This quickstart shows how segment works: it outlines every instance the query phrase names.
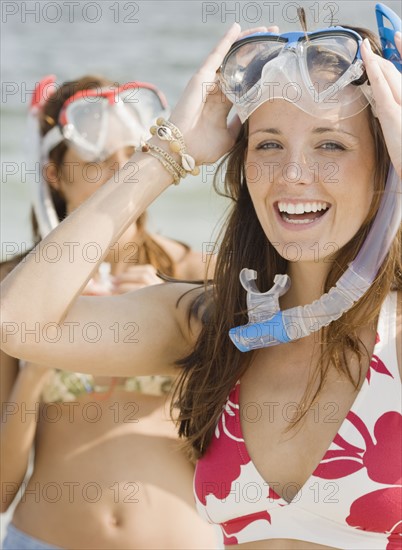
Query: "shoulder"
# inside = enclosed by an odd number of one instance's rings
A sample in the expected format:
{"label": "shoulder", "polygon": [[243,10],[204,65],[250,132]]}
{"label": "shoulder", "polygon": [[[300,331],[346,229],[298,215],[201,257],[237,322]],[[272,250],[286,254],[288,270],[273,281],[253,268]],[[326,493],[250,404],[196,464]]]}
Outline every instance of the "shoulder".
{"label": "shoulder", "polygon": [[211,279],[213,276],[213,268],[209,263],[210,256],[204,257],[201,253],[191,250],[189,250],[185,258],[180,263],[176,265],[177,276],[182,279],[195,280],[204,280],[206,277],[206,270],[208,269],[207,279]]}
{"label": "shoulder", "polygon": [[212,279],[215,266],[215,257],[209,255],[205,257],[201,252],[197,252],[185,244],[159,235],[152,235],[152,238],[168,253],[175,265],[176,275],[177,278],[192,281],[205,280],[206,270],[208,269],[207,279]]}
{"label": "shoulder", "polygon": [[[188,246],[183,243],[158,235],[152,233],[152,238],[168,253],[175,265],[176,276],[178,279],[193,280],[204,280],[207,266],[206,260],[201,253],[193,250]],[[212,277],[213,270],[209,269],[209,277]]]}
{"label": "shoulder", "polygon": [[182,262],[190,251],[189,247],[183,243],[154,233],[150,235],[154,241],[171,257],[172,261],[176,264]]}

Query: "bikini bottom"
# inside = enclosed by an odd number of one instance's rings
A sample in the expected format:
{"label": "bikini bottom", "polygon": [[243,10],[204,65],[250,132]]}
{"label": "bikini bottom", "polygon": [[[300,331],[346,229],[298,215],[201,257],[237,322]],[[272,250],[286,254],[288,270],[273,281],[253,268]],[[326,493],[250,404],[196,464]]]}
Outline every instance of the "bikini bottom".
{"label": "bikini bottom", "polygon": [[11,524],[8,524],[7,530],[5,538],[2,545],[3,550],[61,550],[61,548],[44,542],[36,538],[30,536],[21,531]]}

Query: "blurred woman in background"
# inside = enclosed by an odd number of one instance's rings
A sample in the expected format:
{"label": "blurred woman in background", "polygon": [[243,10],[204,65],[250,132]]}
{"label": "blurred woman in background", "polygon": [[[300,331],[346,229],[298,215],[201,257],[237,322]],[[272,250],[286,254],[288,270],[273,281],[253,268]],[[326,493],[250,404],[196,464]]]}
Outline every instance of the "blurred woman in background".
{"label": "blurred woman in background", "polygon": [[[216,542],[215,531],[196,514],[192,489],[193,466],[179,445],[173,425],[165,411],[172,379],[162,376],[122,378],[97,377],[67,372],[29,363],[19,370],[18,361],[2,352],[3,374],[1,388],[3,404],[11,403],[19,410],[36,411],[36,414],[11,414],[3,419],[1,436],[3,477],[2,512],[7,510],[17,494],[21,496],[4,542],[4,549],[32,549],[67,548],[72,549],[215,548]],[[152,121],[167,110],[166,100],[159,90],[147,83],[129,83],[120,87],[103,78],[88,76],[56,88],[53,79],[44,79],[36,89],[30,115],[34,126],[30,150],[41,159],[34,202],[33,225],[37,241],[79,206],[118,171],[123,169],[128,182],[135,178],[135,165],[127,162]],[[117,294],[164,282],[157,275],[157,270],[180,279],[204,279],[205,266],[200,256],[184,244],[147,232],[144,214],[120,236],[99,270],[82,292],[88,295]],[[131,346],[141,337],[142,327],[137,325],[134,321],[123,326],[110,326],[117,339]],[[32,474],[25,487],[24,480],[32,446],[35,452]],[[19,263],[19,258],[1,265],[1,279]],[[94,242],[88,244],[88,262],[98,246]],[[87,327],[89,339],[96,338],[91,331],[97,327],[95,317],[92,327]],[[80,372],[81,364],[70,367]]]}

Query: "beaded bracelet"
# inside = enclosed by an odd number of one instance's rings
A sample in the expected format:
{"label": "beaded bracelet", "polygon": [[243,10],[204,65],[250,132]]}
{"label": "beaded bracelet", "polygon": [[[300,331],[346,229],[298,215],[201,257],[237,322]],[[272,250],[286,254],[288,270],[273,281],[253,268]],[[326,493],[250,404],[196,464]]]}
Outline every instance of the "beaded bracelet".
{"label": "beaded bracelet", "polygon": [[168,172],[172,175],[174,184],[177,185],[180,183],[180,177],[179,175],[171,164],[167,161],[166,161],[164,157],[154,150],[149,147],[149,144],[142,146],[142,151],[148,153],[159,161]]}
{"label": "beaded bracelet", "polygon": [[165,159],[175,170],[180,177],[180,178],[184,178],[188,175],[187,174],[186,170],[181,166],[175,160],[168,152],[161,148],[151,143],[147,143],[148,149],[153,150]]}
{"label": "beaded bracelet", "polygon": [[151,134],[156,136],[161,140],[169,142],[169,147],[173,153],[178,153],[181,157],[181,164],[186,173],[190,173],[197,176],[200,172],[199,166],[196,166],[194,158],[186,152],[186,148],[182,134],[178,128],[172,123],[162,118],[158,118],[156,122],[156,126],[152,126],[150,130]]}

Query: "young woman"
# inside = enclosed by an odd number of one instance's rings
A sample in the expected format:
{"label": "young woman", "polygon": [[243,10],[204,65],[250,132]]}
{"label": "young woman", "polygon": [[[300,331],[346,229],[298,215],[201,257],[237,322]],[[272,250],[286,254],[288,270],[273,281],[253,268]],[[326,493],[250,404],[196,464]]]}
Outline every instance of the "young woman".
{"label": "young woman", "polygon": [[[206,289],[179,283],[154,286],[120,296],[88,298],[77,297],[94,269],[79,256],[73,266],[64,255],[56,266],[30,258],[2,283],[3,349],[27,360],[51,364],[57,360],[67,369],[71,360],[84,362],[84,372],[122,376],[182,373],[176,394],[181,430],[198,460],[195,482],[196,499],[202,514],[222,527],[227,547],[282,549],[355,548],[397,549],[401,541],[400,374],[401,312],[396,303],[401,290],[400,179],[402,174],[400,74],[391,61],[381,57],[378,42],[364,29],[331,28],[307,34],[241,36],[235,24],[218,44],[190,82],[169,121],[160,120],[145,150],[131,157],[138,167],[138,183],[109,182],[50,235],[53,242],[77,241],[79,250],[94,239],[106,255],[111,244],[167,186],[197,165],[213,162],[229,151],[226,186],[234,201],[221,247],[213,286]],[[54,322],[61,336],[56,343],[21,341],[21,324],[44,326]],[[130,322],[138,323],[138,342],[128,346],[114,340],[107,330],[111,323],[121,327]],[[94,350],[82,335],[82,328],[94,317],[102,328],[102,337]],[[388,33],[387,46],[397,64],[401,51],[401,34]],[[244,124],[226,122],[232,102]],[[262,295],[253,284],[254,272],[244,271],[238,283],[239,270],[245,267],[257,271]],[[296,102],[288,95],[289,85],[304,91]],[[65,328],[74,322],[79,330],[71,343]],[[218,68],[221,74],[221,87],[214,85]],[[30,303],[21,297],[29,286]],[[280,82],[274,93],[269,92],[271,83]]]}
{"label": "young woman", "polygon": [[[16,359],[2,354],[2,398],[4,415],[2,421],[2,511],[6,511],[16,494],[20,497],[3,548],[212,548],[216,547],[216,533],[196,513],[192,494],[193,466],[179,445],[166,405],[172,381],[169,377],[135,378],[87,376],[57,369],[57,361],[45,367],[29,361],[19,372]],[[81,205],[119,169],[124,170],[129,181],[133,168],[126,164],[145,129],[166,106],[163,95],[150,84],[126,85],[119,89],[104,78],[88,76],[50,89],[51,81],[45,79],[38,87],[33,108],[40,124],[42,172],[47,178],[38,186],[33,217],[35,229],[45,236],[52,223],[57,224]],[[144,214],[116,240],[102,267],[109,266],[110,277],[97,273],[83,291],[86,296],[117,294],[163,282],[156,274],[157,269],[168,275],[191,280],[203,278],[205,267],[200,256],[181,243],[147,232]],[[32,475],[27,483],[23,482],[31,449],[34,444],[35,457]],[[137,326],[131,324],[123,328],[122,339],[131,342]],[[66,139],[63,117],[69,117],[67,124],[75,123],[76,132]],[[81,370],[82,363],[71,357],[70,370]],[[1,266],[6,273],[19,262],[15,260]],[[93,339],[96,318],[88,330],[88,338]],[[103,123],[109,140],[99,139]],[[113,94],[113,103],[108,111],[104,105]],[[97,116],[103,103],[103,114]]]}

